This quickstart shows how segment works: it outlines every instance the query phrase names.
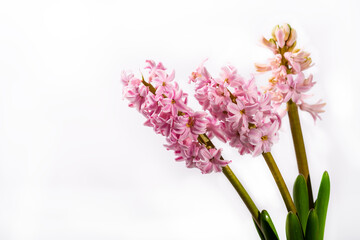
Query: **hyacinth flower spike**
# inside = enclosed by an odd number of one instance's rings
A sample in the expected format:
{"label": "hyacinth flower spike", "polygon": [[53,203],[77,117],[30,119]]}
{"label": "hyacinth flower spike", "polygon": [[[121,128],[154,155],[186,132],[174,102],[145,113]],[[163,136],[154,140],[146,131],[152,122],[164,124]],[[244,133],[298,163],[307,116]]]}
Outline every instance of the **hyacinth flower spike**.
{"label": "hyacinth flower spike", "polygon": [[213,172],[223,172],[235,189],[247,207],[259,228],[260,226],[260,212],[251,198],[243,186],[228,165],[231,161],[225,160],[221,155],[222,149],[216,149],[209,137],[217,136],[224,140],[223,132],[217,130],[219,124],[213,117],[209,116],[204,112],[195,112],[187,106],[187,95],[180,90],[177,84],[173,82],[175,76],[173,71],[169,76],[166,72],[162,63],[157,64],[153,61],[147,61],[149,72],[148,82],[144,78],[140,79],[136,78],[133,74],[124,72],[122,74],[122,81],[124,85],[123,94],[129,101],[129,106],[134,107],[147,118],[145,125],[153,128],[155,132],[166,137],[168,143],[164,146],[169,150],[173,150],[176,155],[176,161],[185,161],[187,168],[199,168],[204,175]]}
{"label": "hyacinth flower spike", "polygon": [[[299,173],[305,177],[309,193],[309,203],[310,207],[314,207],[313,197],[308,164],[298,111],[298,109],[309,112],[315,121],[317,118],[321,119],[319,114],[324,112],[325,103],[322,103],[320,99],[316,104],[310,104],[305,101],[309,96],[305,94],[314,86],[313,77],[311,74],[306,78],[303,71],[309,68],[313,65],[310,57],[310,53],[304,51],[300,49],[296,49],[297,32],[288,23],[281,26],[275,26],[272,33],[272,38],[268,40],[264,38],[263,43],[272,42],[272,51],[275,55],[273,59],[270,59],[268,64],[254,64],[258,72],[271,71],[271,76],[267,90],[273,97],[274,106],[280,107],[285,104],[287,105],[286,109],[288,113],[291,130],[296,156]],[[267,48],[269,44],[264,44]]]}
{"label": "hyacinth flower spike", "polygon": [[249,81],[245,81],[237,72],[236,68],[232,66],[221,67],[220,78],[213,78],[209,73],[203,62],[189,78],[191,82],[195,82],[195,97],[202,106],[204,110],[208,111],[213,117],[219,121],[219,130],[223,132],[230,146],[237,148],[241,155],[248,153],[257,156],[262,154],[274,178],[286,206],[287,210],[296,213],[296,209],[290,194],[283,178],[270,152],[272,144],[277,141],[278,136],[277,132],[281,125],[281,118],[273,109],[271,105],[271,97],[268,93],[264,94],[257,90],[253,76]]}

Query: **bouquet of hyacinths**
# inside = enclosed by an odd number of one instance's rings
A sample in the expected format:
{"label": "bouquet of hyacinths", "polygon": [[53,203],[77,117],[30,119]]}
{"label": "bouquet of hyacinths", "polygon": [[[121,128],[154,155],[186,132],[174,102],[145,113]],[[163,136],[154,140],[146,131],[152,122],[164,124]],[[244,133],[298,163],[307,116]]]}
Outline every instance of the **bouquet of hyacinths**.
{"label": "bouquet of hyacinths", "polygon": [[[169,150],[173,150],[176,156],[175,161],[184,161],[188,168],[198,168],[204,174],[215,172],[222,172],[229,180],[249,210],[261,239],[279,239],[278,235],[267,210],[260,211],[238,179],[227,164],[232,162],[221,157],[222,149],[217,149],[210,139],[215,137],[237,149],[240,155],[249,154],[255,156],[262,155],[272,174],[288,211],[286,222],[286,233],[287,239],[323,239],[330,187],[329,177],[326,171],[323,175],[316,201],[314,201],[304,143],[301,128],[298,109],[309,112],[315,121],[323,111],[324,103],[309,104],[304,101],[310,97],[307,93],[315,84],[312,75],[307,76],[302,72],[313,65],[309,53],[296,48],[297,35],[295,30],[287,24],[274,27],[271,39],[262,38],[262,44],[275,54],[266,64],[255,64],[258,72],[271,72],[268,86],[264,87],[262,91],[257,87],[254,77],[245,79],[239,75],[235,67],[230,65],[222,67],[218,77],[213,77],[204,66],[205,61],[189,76],[189,83],[195,83],[195,97],[204,110],[200,112],[192,110],[187,104],[187,94],[182,91],[174,80],[175,72],[168,73],[162,63],[157,64],[153,61],[147,61],[148,76],[135,77],[132,73],[123,72],[121,78],[124,85],[123,94],[130,102],[129,106],[134,107],[146,117],[145,125],[153,128],[156,133],[165,136],[167,143],[165,147]],[[271,153],[271,147],[277,140],[282,118],[288,113],[299,174],[295,181],[293,192],[292,197]]]}

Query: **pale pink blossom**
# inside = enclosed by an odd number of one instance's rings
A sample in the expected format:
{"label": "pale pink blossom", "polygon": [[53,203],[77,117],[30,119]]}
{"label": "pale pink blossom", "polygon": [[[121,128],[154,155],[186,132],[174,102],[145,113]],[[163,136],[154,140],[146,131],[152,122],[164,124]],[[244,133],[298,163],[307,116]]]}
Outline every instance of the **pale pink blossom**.
{"label": "pale pink blossom", "polygon": [[189,146],[189,147],[184,150],[181,155],[181,159],[179,158],[175,160],[180,161],[181,161],[182,160],[186,162],[186,166],[189,168],[192,168],[196,166],[196,161],[197,163],[200,159],[199,153],[201,149],[205,148],[204,146],[197,142],[192,142]]}
{"label": "pale pink blossom", "polygon": [[279,83],[283,82],[284,80],[285,82],[288,75],[287,71],[287,67],[283,65],[280,66],[280,67],[273,69],[272,74],[273,72],[273,75],[277,81]]}
{"label": "pale pink blossom", "polygon": [[239,99],[238,98],[236,104],[231,102],[227,107],[228,112],[232,113],[231,114],[226,120],[230,123],[231,127],[235,130],[242,127],[247,127],[248,125],[249,119],[258,109],[258,105],[256,104],[246,105]]}
{"label": "pale pink blossom", "polygon": [[269,93],[265,93],[261,94],[259,99],[258,100],[258,111],[254,114],[258,113],[262,113],[266,115],[270,115],[274,114],[273,111],[273,107],[271,101],[271,94]]}
{"label": "pale pink blossom", "polygon": [[296,90],[299,92],[303,93],[308,91],[314,86],[316,82],[313,82],[313,76],[311,73],[308,78],[305,78],[305,76],[302,72],[298,74],[298,77],[296,83]]}
{"label": "pale pink blossom", "polygon": [[249,102],[254,103],[258,97],[260,92],[259,92],[254,75],[251,75],[248,81],[243,81],[243,83],[241,85],[234,89],[233,94],[238,97],[240,97],[244,99],[247,99]]}
{"label": "pale pink blossom", "polygon": [[167,98],[162,98],[160,102],[159,100],[159,103],[162,107],[162,111],[165,112],[172,112],[170,113],[174,116],[177,115],[179,111],[186,111],[188,107],[186,105],[183,100],[184,96],[183,97],[183,93],[181,90],[177,90],[174,88],[170,90],[168,96],[167,94]]}
{"label": "pale pink blossom", "polygon": [[277,86],[279,90],[283,93],[284,97],[282,101],[287,102],[291,99],[296,103],[300,100],[301,96],[301,92],[300,95],[296,90],[296,80],[294,80],[292,75],[288,75],[287,77],[287,81],[285,83],[281,83]]}
{"label": "pale pink blossom", "polygon": [[221,158],[221,153],[222,149],[208,149],[204,148],[200,150],[200,152],[201,160],[196,161],[196,164],[198,168],[203,172],[201,173],[211,173],[212,171],[217,172],[221,172],[221,168],[229,164],[232,161],[225,160]]}
{"label": "pale pink blossom", "polygon": [[256,156],[262,153],[270,152],[271,148],[273,144],[277,139],[277,132],[279,128],[279,122],[275,121],[269,126],[264,125],[264,127],[251,129],[249,133],[249,142],[255,146],[253,153],[253,156]]}
{"label": "pale pink blossom", "polygon": [[158,69],[159,70],[166,70],[166,69],[160,61],[157,65],[155,62],[156,61],[151,60],[146,60],[146,63],[148,63],[148,66],[145,67],[145,69],[149,69],[149,82],[151,82],[154,77],[157,76]]}
{"label": "pale pink blossom", "polygon": [[144,125],[148,126],[153,127],[155,132],[164,136],[169,136],[171,133],[174,127],[174,125],[177,119],[177,117],[172,115],[171,113],[161,112],[163,111],[157,111],[159,112],[154,112],[152,115],[148,116],[148,121],[144,122],[147,123]]}
{"label": "pale pink blossom", "polygon": [[195,97],[203,108],[203,110],[205,110],[209,108],[210,104],[209,94],[209,90],[207,85],[206,85],[201,88],[198,88],[195,94]]}
{"label": "pale pink blossom", "polygon": [[267,40],[265,37],[262,37],[260,41],[262,45],[263,46],[267,48],[273,52],[275,54],[279,53],[278,52],[278,49],[276,44],[274,40],[272,41]]}
{"label": "pale pink blossom", "polygon": [[304,102],[299,105],[300,109],[306,111],[310,113],[314,120],[315,122],[316,120],[316,118],[322,119],[321,118],[319,114],[320,113],[326,112],[323,109],[326,104],[327,103],[321,103],[321,100],[320,100],[315,104],[308,104]]}
{"label": "pale pink blossom", "polygon": [[218,106],[222,105],[226,106],[229,103],[230,99],[229,100],[230,94],[228,90],[228,89],[222,86],[219,86],[215,87],[209,87],[208,90],[208,97],[210,101],[213,106]]}
{"label": "pale pink blossom", "polygon": [[[142,85],[140,85],[140,80],[138,79],[133,78],[128,82],[128,85],[124,87],[123,92],[123,97],[130,101],[129,105],[130,107],[134,107],[139,111],[141,110],[142,106],[145,102],[148,94],[148,89]],[[124,79],[123,82],[126,82],[126,79]]]}
{"label": "pale pink blossom", "polygon": [[203,65],[208,60],[206,59],[205,58],[194,72],[193,71],[190,77],[189,75],[189,82],[187,83],[193,82],[197,82],[195,81],[199,78],[205,78],[202,80],[208,81],[210,78],[211,77],[206,69]]}
{"label": "pale pink blossom", "polygon": [[129,72],[123,71],[122,70],[121,76],[121,80],[124,86],[127,87],[134,78],[134,74]]}
{"label": "pale pink blossom", "polygon": [[306,92],[311,89],[314,84],[315,84],[312,80],[313,78],[311,74],[307,79],[306,79],[303,73],[301,72],[297,75],[295,80],[293,79],[293,75],[288,75],[286,83],[282,83],[278,84],[278,89],[282,92],[284,96],[283,101],[286,102],[292,99],[292,101],[298,104],[306,97],[303,93]]}
{"label": "pale pink blossom", "polygon": [[271,70],[272,69],[270,65],[268,64],[255,63],[256,71],[259,72],[266,72]]}
{"label": "pale pink blossom", "polygon": [[299,51],[295,52],[285,52],[284,54],[284,58],[288,60],[291,66],[294,71],[294,73],[298,73],[301,71],[305,70],[310,67],[312,62],[310,56],[309,58],[310,54],[304,51]]}
{"label": "pale pink blossom", "polygon": [[168,93],[173,87],[171,84],[171,83],[174,79],[175,75],[175,71],[172,71],[170,75],[169,75],[164,71],[159,71],[158,70],[157,75],[153,80],[154,87],[156,87],[156,95],[160,95]]}
{"label": "pale pink blossom", "polygon": [[176,122],[174,126],[173,132],[179,135],[179,139],[182,140],[189,137],[194,139],[195,140],[199,134],[205,133],[206,131],[207,123],[207,119],[205,118],[206,114],[205,112],[197,112],[193,113],[188,114],[190,115],[178,116],[178,117]]}
{"label": "pale pink blossom", "polygon": [[237,69],[230,65],[229,65],[221,68],[220,76],[217,78],[215,78],[216,83],[217,83],[225,88],[229,86],[235,86],[240,85],[243,81],[243,80],[240,75],[237,74]]}
{"label": "pale pink blossom", "polygon": [[220,140],[223,142],[226,142],[227,140],[226,134],[225,133],[223,129],[224,129],[224,123],[222,122],[218,122],[216,118],[212,116],[207,116],[206,118],[208,121],[207,126],[207,130],[208,134],[207,135],[210,139],[214,137],[212,136],[215,136]]}

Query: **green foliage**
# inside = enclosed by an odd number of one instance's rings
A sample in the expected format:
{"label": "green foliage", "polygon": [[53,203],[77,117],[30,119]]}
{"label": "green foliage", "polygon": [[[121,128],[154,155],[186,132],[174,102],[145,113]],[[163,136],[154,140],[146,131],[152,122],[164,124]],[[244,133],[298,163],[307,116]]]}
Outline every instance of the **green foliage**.
{"label": "green foliage", "polygon": [[307,222],[307,226],[305,236],[305,240],[319,240],[319,221],[318,216],[315,209],[311,209],[308,216]]}
{"label": "green foliage", "polygon": [[255,225],[255,226],[259,235],[262,240],[279,240],[279,238],[277,232],[273,223],[267,211],[265,210],[263,210],[260,215],[259,217],[260,219],[260,229],[259,227],[254,221]]}
{"label": "green foliage", "polygon": [[322,178],[319,189],[317,199],[315,205],[315,209],[318,216],[319,224],[319,239],[322,240],[324,236],[325,223],[326,219],[328,205],[329,201],[330,193],[330,180],[327,171],[325,171],[322,177]]}
{"label": "green foliage", "polygon": [[323,240],[326,217],[329,200],[330,192],[330,181],[328,173],[325,171],[322,178],[320,185],[317,199],[315,202],[315,209],[309,209],[309,195],[307,187],[306,181],[303,175],[299,175],[295,181],[293,191],[294,203],[296,207],[297,211],[297,215],[289,211],[286,222],[286,235],[288,240],[295,240],[299,239],[312,240]]}
{"label": "green foliage", "polygon": [[[306,182],[304,176],[300,174],[295,181],[293,191],[294,203],[297,210],[297,214],[290,212],[288,213],[286,221],[286,236],[287,240],[323,240],[328,205],[330,194],[330,181],[328,173],[325,171],[322,178],[315,203],[315,208],[309,209],[309,195]],[[279,238],[273,223],[269,215],[266,210],[263,210],[259,217],[260,227],[254,222],[259,235],[262,240],[278,240]]]}
{"label": "green foliage", "polygon": [[294,182],[293,193],[294,203],[296,207],[297,213],[304,232],[305,234],[306,229],[306,225],[309,213],[309,197],[307,185],[304,176],[300,174],[296,179],[295,184]]}
{"label": "green foliage", "polygon": [[253,218],[253,220],[254,224],[259,235],[261,239],[262,240],[266,240],[264,234],[263,235],[262,231],[257,224]]}
{"label": "green foliage", "polygon": [[267,211],[265,210],[263,210],[260,215],[260,222],[261,228],[264,234],[266,240],[278,240],[279,238],[274,225]]}
{"label": "green foliage", "polygon": [[286,223],[286,236],[288,240],[304,240],[303,230],[302,229],[301,224],[297,216],[297,215],[292,212],[289,212],[287,216]]}

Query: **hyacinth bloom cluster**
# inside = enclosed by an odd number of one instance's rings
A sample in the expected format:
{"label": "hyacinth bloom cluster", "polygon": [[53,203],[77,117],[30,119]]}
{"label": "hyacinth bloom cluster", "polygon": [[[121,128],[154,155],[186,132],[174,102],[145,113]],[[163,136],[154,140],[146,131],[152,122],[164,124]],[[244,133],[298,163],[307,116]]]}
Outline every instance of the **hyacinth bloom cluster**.
{"label": "hyacinth bloom cluster", "polygon": [[145,125],[153,128],[155,132],[166,137],[167,142],[166,146],[168,150],[173,150],[176,155],[176,161],[185,161],[187,167],[191,168],[195,167],[200,169],[202,173],[218,172],[231,161],[224,160],[221,156],[221,149],[215,149],[205,145],[203,141],[199,141],[199,136],[208,139],[215,135],[219,135],[217,121],[203,112],[196,112],[187,106],[187,94],[180,90],[178,84],[174,82],[175,72],[167,73],[165,68],[161,62],[157,64],[153,61],[148,60],[146,68],[149,72],[148,80],[137,78],[131,73],[123,72],[121,78],[124,85],[123,92],[123,96],[130,101],[129,106],[135,108],[147,118]]}
{"label": "hyacinth bloom cluster", "polygon": [[240,154],[244,154],[251,153],[256,156],[264,152],[270,152],[271,147],[278,137],[278,130],[281,124],[281,120],[278,114],[274,112],[271,103],[271,95],[268,93],[261,93],[256,86],[254,76],[247,81],[238,74],[236,68],[232,66],[225,66],[221,68],[221,71],[218,78],[211,77],[203,62],[189,78],[189,82],[195,82],[195,97],[202,106],[207,111],[220,122],[218,131],[223,133],[222,141],[228,141],[231,146],[237,148]]}
{"label": "hyacinth bloom cluster", "polygon": [[[312,66],[312,61],[309,53],[295,48],[296,44],[296,31],[286,24],[274,28],[271,39],[262,38],[262,43],[274,53],[274,57],[266,64],[256,64],[257,72],[271,72],[271,77],[268,86],[260,91],[256,85],[254,75],[247,79],[239,75],[237,69],[231,65],[223,66],[218,76],[213,77],[204,65],[205,61],[189,76],[189,83],[195,83],[195,97],[205,111],[194,111],[187,104],[187,94],[182,91],[174,80],[175,72],[167,72],[163,64],[148,60],[145,68],[148,74],[139,78],[128,72],[122,71],[123,95],[129,102],[129,106],[137,109],[146,118],[145,125],[153,128],[156,133],[163,135],[166,139],[165,147],[169,150],[173,150],[176,156],[175,161],[184,161],[187,167],[200,169],[202,173],[222,172],[233,186],[250,212],[255,223],[256,229],[261,239],[279,239],[278,235],[270,216],[266,210],[260,211],[242,184],[228,165],[231,161],[223,160],[221,149],[216,149],[211,140],[215,136],[222,141],[237,149],[240,154],[262,155],[274,179],[286,207],[287,212],[286,225],[286,239],[323,239],[327,208],[329,200],[330,184],[328,173],[324,172],[316,199],[313,196],[309,170],[298,110],[299,108],[310,113],[314,119],[320,118],[319,114],[323,111],[324,103],[309,104],[304,101],[310,96],[306,94],[315,84],[312,74],[306,76],[304,71]],[[272,145],[277,141],[282,118],[288,112],[291,134],[293,139],[296,161],[299,172],[294,184],[293,197],[290,192],[271,152]],[[282,108],[285,103],[287,108]]]}
{"label": "hyacinth bloom cluster", "polygon": [[258,72],[264,72],[271,71],[271,77],[266,90],[271,93],[273,105],[279,110],[281,116],[285,115],[286,111],[282,111],[280,107],[285,103],[291,100],[298,105],[300,109],[310,113],[314,120],[318,118],[321,120],[320,113],[324,112],[323,108],[326,104],[321,102],[321,100],[314,104],[309,104],[305,101],[310,95],[305,94],[314,86],[313,75],[311,74],[306,77],[303,71],[313,66],[312,61],[310,57],[310,53],[304,51],[296,48],[297,33],[288,23],[281,26],[276,26],[273,30],[271,39],[262,38],[262,44],[274,53],[274,57],[268,60],[268,63],[264,64],[254,64]]}

